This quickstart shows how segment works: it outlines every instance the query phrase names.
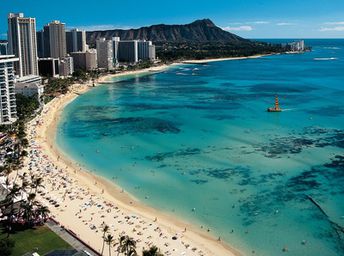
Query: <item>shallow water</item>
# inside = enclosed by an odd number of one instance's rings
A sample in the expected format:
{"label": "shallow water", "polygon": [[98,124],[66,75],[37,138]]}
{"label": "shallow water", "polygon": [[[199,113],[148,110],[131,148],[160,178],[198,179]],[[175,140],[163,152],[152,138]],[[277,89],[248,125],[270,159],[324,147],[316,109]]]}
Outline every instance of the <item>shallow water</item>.
{"label": "shallow water", "polygon": [[[186,65],[174,67],[163,73],[114,79],[114,84],[101,86],[79,97],[66,107],[59,126],[56,140],[59,147],[73,158],[89,169],[112,180],[144,202],[154,207],[176,215],[206,229],[249,255],[274,255],[284,255],[282,248],[287,247],[291,256],[312,255],[344,255],[344,235],[340,228],[344,226],[344,105],[344,40],[311,40],[306,42],[314,47],[312,52],[299,55],[280,55],[248,60],[216,62],[205,65]],[[273,105],[275,93],[279,96],[281,107],[286,110],[281,113],[267,113],[266,108]]]}

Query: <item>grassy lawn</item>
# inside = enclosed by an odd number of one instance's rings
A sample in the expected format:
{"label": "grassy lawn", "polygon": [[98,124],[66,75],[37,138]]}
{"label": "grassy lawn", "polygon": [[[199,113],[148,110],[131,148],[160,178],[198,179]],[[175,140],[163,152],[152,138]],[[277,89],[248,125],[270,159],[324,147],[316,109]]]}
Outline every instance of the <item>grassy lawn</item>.
{"label": "grassy lawn", "polygon": [[[41,226],[34,229],[29,229],[21,231],[16,232],[15,234],[11,234],[10,236],[15,242],[15,246],[13,250],[13,256],[20,256],[27,252],[31,252],[37,249],[37,251],[40,255],[44,255],[46,253],[55,249],[71,249],[72,247],[62,239],[53,232],[46,226]],[[7,236],[5,234],[0,234],[0,239]]]}

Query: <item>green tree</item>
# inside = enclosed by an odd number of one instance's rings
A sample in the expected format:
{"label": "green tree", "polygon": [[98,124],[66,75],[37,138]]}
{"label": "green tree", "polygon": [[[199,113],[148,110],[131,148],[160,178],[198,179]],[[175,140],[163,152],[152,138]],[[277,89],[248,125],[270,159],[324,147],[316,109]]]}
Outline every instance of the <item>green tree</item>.
{"label": "green tree", "polygon": [[104,239],[105,243],[109,246],[109,256],[111,256],[111,247],[114,240],[114,237],[110,234],[108,234],[105,239],[105,241]]}
{"label": "green tree", "polygon": [[49,211],[48,207],[40,205],[39,205],[36,210],[35,213],[35,215],[39,216],[39,215],[44,219],[46,219],[47,218],[49,213],[50,213],[50,209]]}
{"label": "green tree", "polygon": [[9,238],[3,238],[5,239],[0,239],[0,256],[8,256],[12,255],[12,252],[15,244],[14,240],[13,240]]}
{"label": "green tree", "polygon": [[119,239],[119,241],[117,249],[118,254],[121,253],[122,253],[126,256],[135,256],[137,255],[136,250],[136,241],[128,236],[121,236]]}
{"label": "green tree", "polygon": [[102,230],[103,234],[102,237],[103,241],[102,246],[101,255],[103,255],[105,243],[105,238],[106,238],[105,236],[109,229],[109,226],[104,223],[102,226]]}
{"label": "green tree", "polygon": [[39,107],[39,102],[36,94],[35,96],[28,97],[21,94],[16,94],[17,115],[19,120],[18,124],[20,127],[20,132],[23,132],[25,135],[25,126],[23,122],[31,117],[32,117],[35,112]]}
{"label": "green tree", "polygon": [[35,191],[34,193],[37,193],[37,191],[39,187],[43,187],[44,188],[43,184],[42,186],[43,180],[43,178],[42,177],[38,177],[33,180],[31,185],[33,189],[34,187]]}
{"label": "green tree", "polygon": [[155,246],[151,246],[148,250],[143,250],[143,256],[163,256],[163,254],[161,254],[159,249]]}

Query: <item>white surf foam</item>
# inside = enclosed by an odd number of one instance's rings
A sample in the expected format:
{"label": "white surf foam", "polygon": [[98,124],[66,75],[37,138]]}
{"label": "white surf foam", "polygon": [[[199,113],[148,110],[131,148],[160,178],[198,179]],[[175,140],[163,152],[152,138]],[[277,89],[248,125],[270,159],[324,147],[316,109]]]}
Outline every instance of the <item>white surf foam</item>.
{"label": "white surf foam", "polygon": [[314,58],[315,61],[327,61],[338,60],[338,58],[332,57],[328,58]]}

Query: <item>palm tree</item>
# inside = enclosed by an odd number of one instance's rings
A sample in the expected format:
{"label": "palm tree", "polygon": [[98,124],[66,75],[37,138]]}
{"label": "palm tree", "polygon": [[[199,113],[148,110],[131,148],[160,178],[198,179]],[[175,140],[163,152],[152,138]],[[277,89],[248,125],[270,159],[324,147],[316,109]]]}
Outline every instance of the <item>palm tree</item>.
{"label": "palm tree", "polygon": [[102,247],[101,254],[102,256],[103,254],[105,243],[105,235],[108,231],[109,230],[109,226],[104,223],[103,222],[102,229],[103,233],[102,237],[103,241]]}
{"label": "palm tree", "polygon": [[143,250],[143,256],[163,256],[163,254],[161,254],[159,249],[155,246],[150,247],[148,250]]}
{"label": "palm tree", "polygon": [[37,216],[38,215],[39,215],[45,220],[50,212],[50,209],[49,211],[48,207],[40,205],[39,205],[35,212]]}
{"label": "palm tree", "polygon": [[136,250],[136,241],[128,236],[120,236],[118,245],[119,243],[117,250],[118,253],[124,253],[124,255],[128,256],[132,256],[137,255]]}
{"label": "palm tree", "polygon": [[36,194],[35,193],[31,193],[28,195],[27,202],[28,200],[28,204],[32,205],[36,196]]}
{"label": "palm tree", "polygon": [[104,241],[108,244],[109,248],[109,256],[111,256],[111,246],[114,240],[114,237],[110,234],[109,234],[105,237]]}
{"label": "palm tree", "polygon": [[[8,211],[8,213],[7,218],[10,225],[12,224],[12,219],[13,221],[15,211],[14,207],[15,201],[14,203],[15,198],[21,194],[21,190],[19,186],[17,184],[13,184],[12,188],[9,191],[4,201],[7,206],[6,208],[11,210]],[[6,181],[7,188],[8,188],[9,182],[8,178]]]}
{"label": "palm tree", "polygon": [[119,240],[119,242],[114,244],[115,246],[118,245],[117,248],[117,255],[118,255],[124,251],[123,246],[124,242],[126,238],[126,236],[120,236],[118,240]]}
{"label": "palm tree", "polygon": [[35,190],[35,193],[37,193],[38,188],[41,187],[45,187],[41,184],[43,183],[43,178],[41,177],[36,177],[38,178],[34,178],[31,185]]}
{"label": "palm tree", "polygon": [[33,212],[33,208],[31,204],[24,202],[26,203],[22,203],[22,205],[21,205],[23,209],[23,217],[26,222],[26,223],[30,223],[32,218]]}

